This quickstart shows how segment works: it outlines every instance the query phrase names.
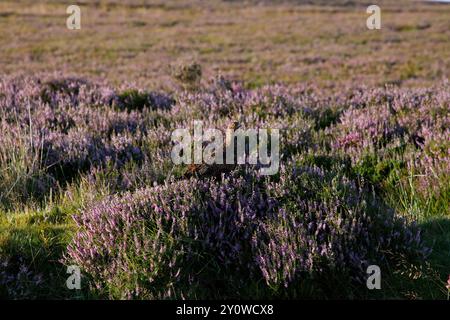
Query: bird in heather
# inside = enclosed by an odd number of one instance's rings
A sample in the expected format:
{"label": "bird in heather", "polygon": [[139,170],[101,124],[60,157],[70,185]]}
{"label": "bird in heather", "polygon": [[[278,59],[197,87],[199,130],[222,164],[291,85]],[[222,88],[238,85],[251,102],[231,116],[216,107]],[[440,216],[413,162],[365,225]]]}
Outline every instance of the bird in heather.
{"label": "bird in heather", "polygon": [[[220,177],[222,173],[230,172],[237,166],[234,164],[226,164],[226,151],[228,147],[232,142],[233,137],[226,136],[225,144],[223,150],[223,154],[224,164],[204,164],[206,163],[198,164],[189,164],[184,174],[184,177],[194,177],[192,176],[202,177],[209,176]],[[240,121],[232,121],[226,130],[230,130],[233,132],[240,128]],[[236,147],[234,153],[234,159],[237,160]]]}

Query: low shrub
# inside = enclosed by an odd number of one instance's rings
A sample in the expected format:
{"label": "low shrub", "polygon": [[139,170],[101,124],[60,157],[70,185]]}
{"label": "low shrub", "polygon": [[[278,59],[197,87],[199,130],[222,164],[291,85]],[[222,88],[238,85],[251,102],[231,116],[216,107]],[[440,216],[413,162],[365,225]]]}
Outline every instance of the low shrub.
{"label": "low shrub", "polygon": [[388,252],[405,254],[414,259],[423,259],[428,250],[423,247],[419,230],[395,216],[394,212],[352,181],[334,172],[326,172],[316,167],[304,167],[289,170],[285,168],[276,181],[236,171],[222,178],[221,184],[213,179],[201,180],[195,179],[173,182],[106,199],[75,217],[79,230],[67,252],[66,262],[79,265],[89,277],[99,294],[113,298],[157,298],[240,297],[246,289],[258,287],[262,297],[294,296],[301,295],[302,279],[333,274],[343,276],[349,283],[362,281],[368,264],[386,265],[390,259]]}

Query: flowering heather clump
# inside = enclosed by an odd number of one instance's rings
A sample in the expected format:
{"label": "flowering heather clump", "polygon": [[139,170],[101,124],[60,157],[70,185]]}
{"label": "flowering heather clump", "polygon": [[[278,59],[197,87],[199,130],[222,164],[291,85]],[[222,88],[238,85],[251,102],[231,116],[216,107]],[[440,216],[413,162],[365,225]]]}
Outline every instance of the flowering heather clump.
{"label": "flowering heather clump", "polygon": [[[128,296],[169,297],[173,294],[183,294],[183,286],[201,286],[198,273],[203,268],[208,269],[238,270],[244,274],[248,272],[251,257],[249,253],[252,235],[256,230],[260,221],[276,212],[276,202],[261,193],[260,187],[245,178],[229,176],[221,184],[210,180],[203,181],[192,179],[141,190],[103,201],[75,218],[80,231],[76,236],[68,251],[69,260],[83,267],[93,279],[97,289],[104,293],[118,297]],[[118,296],[109,289],[115,285],[123,289]],[[160,283],[159,287],[154,286],[153,282]],[[120,276],[123,271],[125,277]]]}
{"label": "flowering heather clump", "polygon": [[242,116],[252,124],[268,118],[285,118],[298,113],[309,114],[313,115],[317,111],[325,107],[332,101],[330,97],[318,95],[311,89],[303,87],[294,88],[278,85],[267,86],[257,89],[247,90],[237,83],[229,83],[222,79],[218,79],[207,89],[197,92],[185,92],[181,93],[176,104],[172,110],[173,115],[180,115],[184,118],[192,118],[206,120],[211,118],[216,120],[222,117]]}
{"label": "flowering heather clump", "polygon": [[[113,110],[105,101],[104,93],[107,88],[89,84],[86,80],[70,79],[43,81],[32,78],[25,79],[6,79],[0,83],[0,126],[3,133],[0,139],[0,159],[4,169],[1,190],[2,205],[7,203],[12,196],[25,199],[31,196],[43,196],[58,184],[63,184],[81,172],[87,171],[94,167],[109,165],[119,168],[129,161],[141,161],[143,157],[142,145],[148,126],[143,119],[145,112]],[[155,106],[167,107],[171,99],[160,94],[152,94],[150,98]]]}
{"label": "flowering heather clump", "polygon": [[327,175],[314,168],[304,168],[291,174],[284,170],[278,183],[266,181],[262,178],[236,171],[221,181],[192,179],[141,190],[103,201],[75,217],[79,230],[68,250],[67,262],[79,265],[91,278],[100,293],[114,297],[158,298],[192,297],[189,288],[208,294],[208,281],[214,281],[224,296],[236,295],[220,285],[220,279],[237,288],[256,286],[262,277],[268,285],[264,290],[271,297],[281,285],[295,293],[297,289],[294,281],[315,273],[346,272],[351,275],[348,281],[361,280],[365,273],[365,268],[369,263],[385,264],[388,258],[383,252],[406,253],[417,258],[426,255],[418,231],[396,218],[391,210],[365,198],[363,190],[359,190],[354,183],[342,177],[336,184],[334,192],[326,196],[326,187],[335,173]]}
{"label": "flowering heather clump", "polygon": [[274,220],[268,220],[263,223],[263,229],[267,232],[264,239],[259,237],[263,232],[253,238],[254,248],[258,251],[257,262],[268,285],[274,288],[287,287],[295,280],[300,280],[302,275],[316,272],[322,276],[329,272],[337,274],[342,273],[353,280],[364,281],[365,271],[368,265],[373,264],[381,265],[387,262],[390,257],[384,253],[398,254],[402,253],[411,257],[422,258],[428,254],[428,249],[423,247],[419,230],[413,225],[408,226],[404,220],[395,216],[394,211],[354,181],[350,180],[337,170],[328,172],[316,167],[296,167],[292,173],[284,172],[280,181],[273,189],[276,198],[282,199],[284,208],[283,215]]}
{"label": "flowering heather clump", "polygon": [[397,162],[399,167],[406,167],[409,173],[406,175],[412,176],[415,187],[421,194],[429,198],[442,199],[448,198],[450,187],[449,175],[450,171],[450,146],[448,137],[450,136],[450,119],[449,115],[450,107],[449,83],[445,82],[433,89],[402,89],[388,88],[384,90],[366,91],[350,108],[343,112],[339,122],[336,126],[328,130],[334,137],[334,146],[338,152],[345,152],[351,159],[354,164],[362,164],[368,157],[377,158],[375,162],[371,162],[372,170],[379,163],[390,161]]}
{"label": "flowering heather clump", "polygon": [[448,82],[442,85],[434,90],[418,90],[388,88],[383,91],[378,89],[373,91],[367,90],[362,96],[357,99],[357,103],[349,101],[350,107],[342,114],[338,125],[330,130],[336,137],[334,146],[350,154],[354,161],[359,160],[367,151],[372,152],[382,151],[402,143],[409,143],[420,149],[426,140],[432,140],[432,134],[444,134],[448,132],[450,104]]}

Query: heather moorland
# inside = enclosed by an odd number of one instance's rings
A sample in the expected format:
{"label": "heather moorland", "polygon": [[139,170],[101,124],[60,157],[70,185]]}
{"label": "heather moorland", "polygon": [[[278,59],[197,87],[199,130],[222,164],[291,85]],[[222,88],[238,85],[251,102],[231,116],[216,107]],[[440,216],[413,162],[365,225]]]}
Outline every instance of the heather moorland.
{"label": "heather moorland", "polygon": [[[382,14],[381,30],[367,29],[367,1],[255,1],[184,1],[134,0],[76,1],[81,8],[81,30],[67,30],[66,2],[57,0],[0,2],[0,297],[7,299],[258,299],[448,299],[450,267],[450,81],[450,4],[415,1],[378,1]],[[261,175],[261,164],[174,164],[172,132],[184,127],[191,131],[196,120],[223,133],[229,128],[268,128],[270,135],[280,132],[279,165],[275,174]],[[367,266],[378,265],[381,271],[381,290],[369,290],[366,284]],[[81,271],[81,289],[71,291],[67,286],[67,266],[78,266]]]}

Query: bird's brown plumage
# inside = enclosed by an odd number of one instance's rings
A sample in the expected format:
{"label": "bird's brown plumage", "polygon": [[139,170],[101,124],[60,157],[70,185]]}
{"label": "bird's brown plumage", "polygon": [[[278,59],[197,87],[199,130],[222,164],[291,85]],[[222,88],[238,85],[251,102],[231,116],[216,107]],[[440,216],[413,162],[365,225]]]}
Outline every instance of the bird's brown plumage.
{"label": "bird's brown plumage", "polygon": [[[203,164],[189,164],[186,169],[184,175],[186,177],[190,177],[195,176],[200,177],[211,176],[220,177],[222,173],[231,172],[236,166],[235,164],[207,164],[201,163]],[[237,130],[241,126],[239,121],[232,121],[227,129],[233,131]],[[227,148],[231,141],[225,141],[225,145],[223,151],[223,158],[225,163],[226,156],[226,152]],[[235,155],[235,159],[237,159],[236,154]]]}

